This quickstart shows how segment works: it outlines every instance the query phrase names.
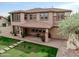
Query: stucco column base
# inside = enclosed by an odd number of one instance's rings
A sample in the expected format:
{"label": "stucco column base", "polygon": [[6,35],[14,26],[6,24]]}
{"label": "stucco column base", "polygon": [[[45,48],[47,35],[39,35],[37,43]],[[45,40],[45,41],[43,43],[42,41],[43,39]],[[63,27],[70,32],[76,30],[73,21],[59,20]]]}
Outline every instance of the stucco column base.
{"label": "stucco column base", "polygon": [[22,32],[22,28],[20,26],[19,28],[19,37],[23,38],[22,37],[21,32]]}
{"label": "stucco column base", "polygon": [[46,29],[45,36],[45,42],[48,42],[49,41],[48,36],[48,29]]}

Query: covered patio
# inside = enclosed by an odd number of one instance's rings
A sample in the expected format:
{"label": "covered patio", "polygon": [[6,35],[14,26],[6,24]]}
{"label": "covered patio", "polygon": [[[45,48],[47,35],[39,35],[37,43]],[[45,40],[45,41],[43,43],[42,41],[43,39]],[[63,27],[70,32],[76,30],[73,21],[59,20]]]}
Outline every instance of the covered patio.
{"label": "covered patio", "polygon": [[18,32],[18,34],[17,35],[23,38],[28,36],[37,37],[39,38],[40,37],[43,42],[48,42],[49,41],[48,37],[49,39],[49,29],[52,27],[50,26],[46,23],[42,23],[38,22],[39,23],[34,22],[36,23],[26,22],[28,23],[22,23],[13,25],[13,32]]}
{"label": "covered patio", "polygon": [[22,40],[23,41],[30,42],[34,43],[48,46],[55,47],[59,49],[58,52],[57,57],[73,57],[71,56],[76,57],[78,57],[79,55],[78,51],[77,53],[72,51],[68,51],[66,48],[66,40],[50,39],[50,37],[49,40],[51,40],[51,41],[43,43],[40,38],[36,37],[32,37],[30,36],[29,38],[29,36],[22,38],[18,36],[14,36],[10,34],[12,33],[10,33],[12,30],[11,31],[12,27],[10,26],[8,27],[1,27],[2,34],[1,32],[0,35],[1,36],[3,36],[13,38],[17,40]]}

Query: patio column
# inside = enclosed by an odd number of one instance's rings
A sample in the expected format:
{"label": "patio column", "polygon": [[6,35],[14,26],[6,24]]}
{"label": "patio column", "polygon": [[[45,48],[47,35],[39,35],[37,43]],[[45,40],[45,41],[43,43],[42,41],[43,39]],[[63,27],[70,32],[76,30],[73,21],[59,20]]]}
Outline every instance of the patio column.
{"label": "patio column", "polygon": [[48,42],[48,29],[46,29],[45,34],[45,42]]}
{"label": "patio column", "polygon": [[20,27],[20,34],[23,39],[25,36],[24,32],[24,28],[22,27]]}
{"label": "patio column", "polygon": [[10,14],[11,23],[12,25],[12,14]]}
{"label": "patio column", "polygon": [[22,30],[21,32],[21,27],[19,27],[19,36],[22,37],[21,34]]}

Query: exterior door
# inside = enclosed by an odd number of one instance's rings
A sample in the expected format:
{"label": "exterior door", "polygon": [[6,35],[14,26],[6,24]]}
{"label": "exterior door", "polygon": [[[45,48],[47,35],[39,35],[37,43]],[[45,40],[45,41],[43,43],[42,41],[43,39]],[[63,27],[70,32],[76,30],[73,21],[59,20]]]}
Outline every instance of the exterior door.
{"label": "exterior door", "polygon": [[28,34],[27,28],[23,28],[25,29],[23,31],[25,36],[29,35]]}

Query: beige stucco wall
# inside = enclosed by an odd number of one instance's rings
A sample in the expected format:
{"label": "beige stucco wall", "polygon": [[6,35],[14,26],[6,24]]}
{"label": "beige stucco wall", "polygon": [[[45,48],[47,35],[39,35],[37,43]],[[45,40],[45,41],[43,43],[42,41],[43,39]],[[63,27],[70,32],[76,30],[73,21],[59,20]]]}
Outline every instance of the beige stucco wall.
{"label": "beige stucco wall", "polygon": [[51,12],[50,11],[49,16],[48,20],[50,21],[48,21],[50,25],[53,25],[53,13]]}
{"label": "beige stucco wall", "polygon": [[1,27],[3,23],[6,23],[7,26],[7,22],[6,19],[2,18],[0,20],[0,25]]}
{"label": "beige stucco wall", "polygon": [[20,13],[20,20],[21,22],[25,22],[24,15],[24,13]]}
{"label": "beige stucco wall", "polygon": [[[34,22],[32,21],[36,22],[34,21],[41,22],[45,22],[49,24],[50,24],[50,27],[52,25],[53,26],[58,24],[58,21],[57,23],[53,25],[54,21],[53,23],[53,13],[51,12],[50,11],[49,16],[47,21],[41,21],[40,18],[40,13],[37,13],[37,19],[35,20],[29,20],[29,16],[28,15],[28,20],[24,20],[24,14],[22,13],[20,14],[21,18],[20,16],[21,22],[10,22],[13,24],[18,24],[22,22],[24,22],[28,21],[26,22],[30,21]],[[51,38],[62,39],[67,39],[67,37],[63,37],[59,35],[59,29],[57,28],[53,28],[49,30],[50,34],[51,34]],[[27,31],[31,34],[37,34],[32,32],[31,31],[31,30]],[[65,15],[69,14],[71,13],[65,13]]]}
{"label": "beige stucco wall", "polygon": [[59,32],[59,28],[51,28],[49,32],[50,32],[51,36],[51,38],[60,39],[67,39],[67,37],[64,37],[59,34],[60,30]]}
{"label": "beige stucco wall", "polygon": [[41,21],[40,17],[40,13],[36,13],[36,19],[34,19],[30,20],[28,15],[28,19],[25,21],[36,22],[42,22],[47,23],[51,25],[53,24],[53,14],[54,13],[50,12],[48,14],[48,19],[47,20],[43,19]]}
{"label": "beige stucco wall", "polygon": [[30,21],[31,22],[44,22],[50,24],[50,27],[53,23],[53,14],[54,13],[50,12],[48,14],[48,20],[42,20],[44,19],[40,20],[40,13],[36,13],[36,19],[35,19],[30,20],[29,18],[29,14],[27,20],[24,19],[24,13],[20,13],[20,22],[12,22],[12,15],[10,15],[11,17],[11,24],[22,23]]}

